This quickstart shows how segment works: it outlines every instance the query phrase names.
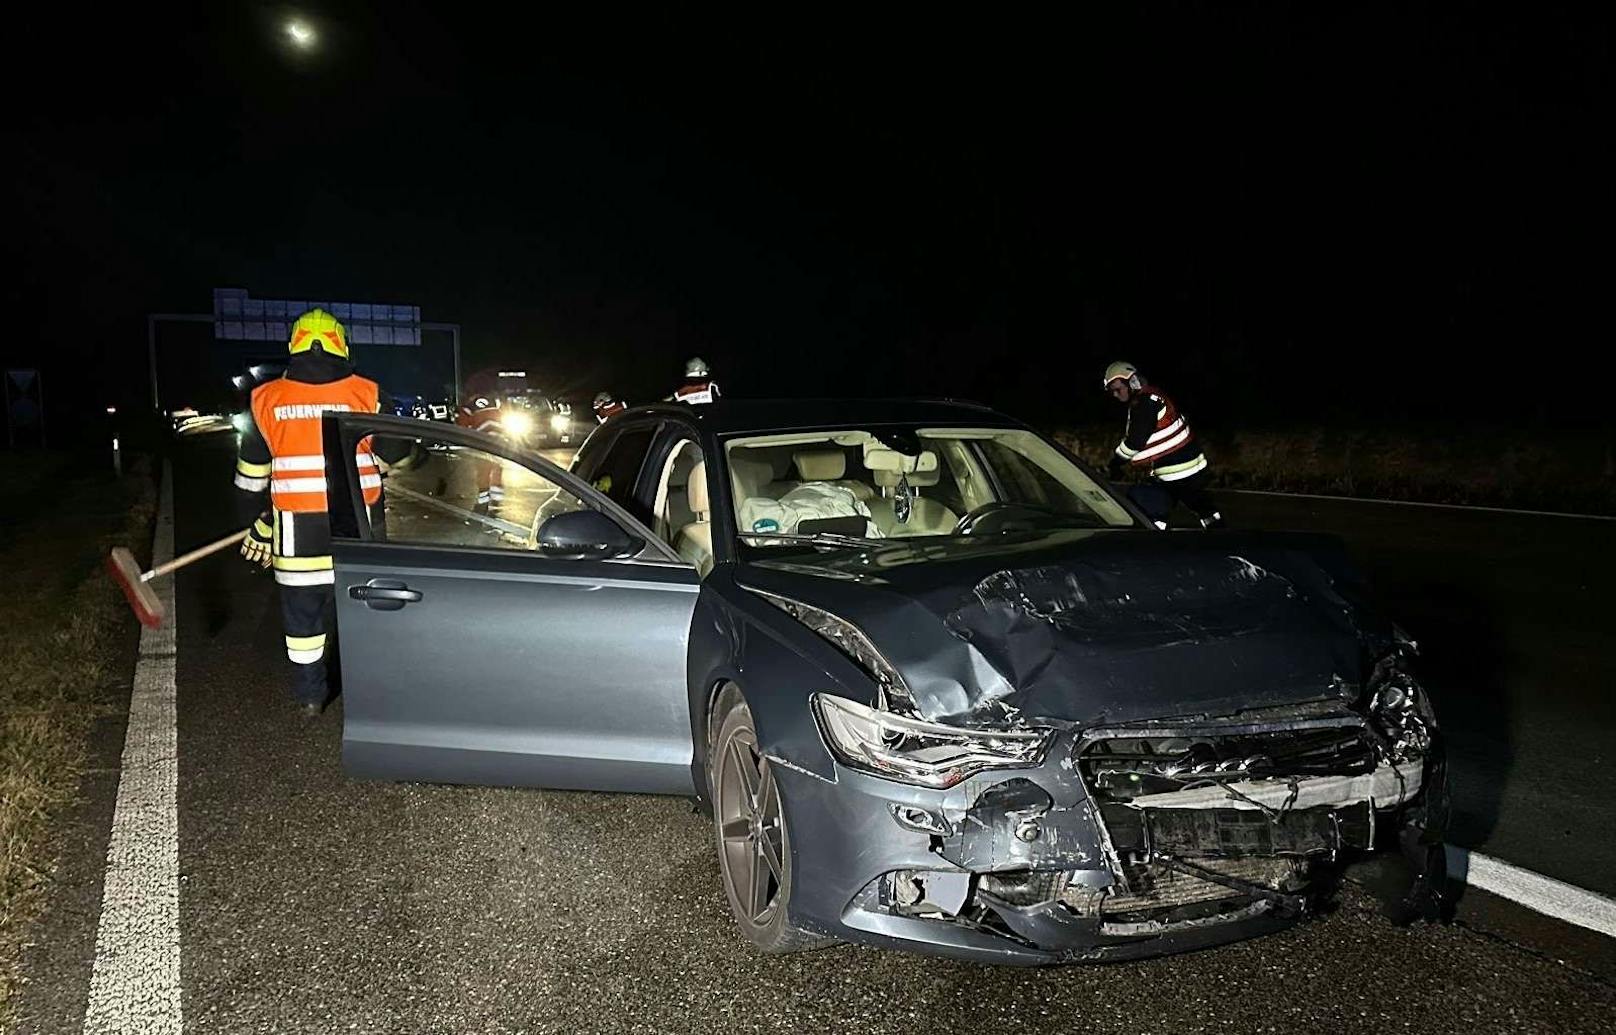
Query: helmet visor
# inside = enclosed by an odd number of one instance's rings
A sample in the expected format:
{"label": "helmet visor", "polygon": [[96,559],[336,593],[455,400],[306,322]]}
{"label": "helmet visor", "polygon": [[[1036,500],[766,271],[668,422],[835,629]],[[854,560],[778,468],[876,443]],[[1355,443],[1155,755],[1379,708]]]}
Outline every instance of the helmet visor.
{"label": "helmet visor", "polygon": [[317,344],[329,355],[345,358],[349,357],[349,351],[340,329],[314,330],[299,328],[294,331],[288,346],[289,353],[295,355],[309,351]]}

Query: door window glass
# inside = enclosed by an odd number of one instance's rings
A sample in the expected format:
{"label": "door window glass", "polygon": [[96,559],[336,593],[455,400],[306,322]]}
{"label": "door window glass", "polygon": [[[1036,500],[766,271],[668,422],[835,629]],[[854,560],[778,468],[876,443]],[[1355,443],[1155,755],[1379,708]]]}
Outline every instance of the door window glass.
{"label": "door window glass", "polygon": [[610,444],[590,480],[591,485],[640,521],[650,525],[652,519],[650,508],[634,497],[636,484],[656,429],[655,425],[647,424],[622,430]]}
{"label": "door window glass", "polygon": [[574,458],[569,468],[570,472],[587,482],[593,483],[599,467],[616,435],[617,427],[598,427],[585,441]]}
{"label": "door window glass", "polygon": [[434,546],[499,548],[517,550],[535,550],[539,525],[556,514],[585,508],[585,504],[565,488],[521,464],[486,451],[424,440],[413,440],[377,434],[377,454],[406,456],[404,460],[388,466],[383,481],[383,526],[376,537],[392,543]]}

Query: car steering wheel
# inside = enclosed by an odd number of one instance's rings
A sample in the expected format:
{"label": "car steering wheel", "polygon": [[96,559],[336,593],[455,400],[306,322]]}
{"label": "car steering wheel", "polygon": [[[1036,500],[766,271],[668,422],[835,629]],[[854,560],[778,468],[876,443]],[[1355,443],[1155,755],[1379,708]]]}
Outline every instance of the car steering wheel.
{"label": "car steering wheel", "polygon": [[1051,516],[1046,509],[1025,504],[1005,501],[991,501],[975,508],[960,518],[953,532],[957,535],[972,535],[995,534],[1010,531],[1028,531],[1039,527]]}

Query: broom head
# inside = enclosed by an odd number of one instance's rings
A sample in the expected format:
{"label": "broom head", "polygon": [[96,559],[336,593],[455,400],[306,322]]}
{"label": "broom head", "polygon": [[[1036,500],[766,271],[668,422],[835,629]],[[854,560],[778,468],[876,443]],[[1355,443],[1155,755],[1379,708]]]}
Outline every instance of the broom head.
{"label": "broom head", "polygon": [[139,567],[130,551],[119,546],[111,551],[107,559],[107,566],[113,578],[121,588],[137,618],[141,624],[150,628],[159,628],[165,616],[164,608],[149,582],[142,581]]}

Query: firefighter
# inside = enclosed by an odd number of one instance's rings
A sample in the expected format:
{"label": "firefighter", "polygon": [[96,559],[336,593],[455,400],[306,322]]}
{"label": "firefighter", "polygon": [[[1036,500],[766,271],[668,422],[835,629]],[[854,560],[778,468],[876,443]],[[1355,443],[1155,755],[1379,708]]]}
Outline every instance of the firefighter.
{"label": "firefighter", "polygon": [[1104,390],[1128,408],[1126,432],[1108,463],[1108,473],[1115,482],[1125,468],[1146,469],[1155,485],[1129,493],[1160,529],[1166,529],[1168,516],[1175,503],[1183,503],[1195,514],[1203,528],[1221,527],[1224,523],[1207,490],[1208,463],[1185,418],[1166,394],[1145,382],[1134,364],[1119,361],[1108,365],[1104,375]]}
{"label": "firefighter", "polygon": [[[460,407],[456,421],[460,426],[502,437],[504,433],[500,400],[490,392],[483,394],[473,394],[467,403]],[[501,463],[480,456],[474,460],[478,492],[474,512],[485,515],[499,510],[504,501],[503,470]]]}
{"label": "firefighter", "polygon": [[[250,419],[241,437],[235,477],[239,514],[252,525],[240,549],[244,558],[272,570],[279,589],[287,655],[294,666],[293,693],[304,717],[319,716],[328,698],[326,623],[333,604],[333,581],[321,416],[328,411],[378,412],[382,401],[377,384],[354,373],[343,326],[318,307],[302,314],[293,325],[288,345],[290,358],[283,377],[258,385],[251,394]],[[368,436],[355,449],[360,487],[373,522],[380,519],[381,467]],[[262,507],[265,490],[269,492],[269,510]]]}
{"label": "firefighter", "polygon": [[687,361],[685,368],[685,380],[668,400],[692,404],[704,404],[713,402],[720,397],[719,386],[711,379],[709,367],[701,357],[693,357]]}
{"label": "firefighter", "polygon": [[623,412],[628,408],[626,404],[616,399],[608,392],[602,391],[595,396],[592,403],[592,408],[598,422],[603,424],[609,418]]}

